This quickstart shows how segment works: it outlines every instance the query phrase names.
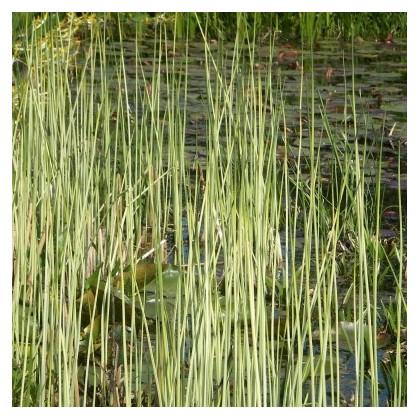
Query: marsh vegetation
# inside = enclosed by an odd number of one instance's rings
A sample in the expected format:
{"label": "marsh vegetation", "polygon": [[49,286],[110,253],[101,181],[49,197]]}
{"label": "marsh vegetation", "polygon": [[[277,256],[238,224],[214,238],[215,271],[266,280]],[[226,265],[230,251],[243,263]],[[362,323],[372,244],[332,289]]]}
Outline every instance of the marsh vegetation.
{"label": "marsh vegetation", "polygon": [[[281,31],[258,31],[242,14],[235,14],[228,40],[215,31],[218,16],[148,17],[89,14],[48,15],[31,18],[14,41],[12,216],[13,227],[12,320],[12,404],[18,406],[401,406],[407,405],[407,335],[406,159],[407,153],[406,88],[406,40],[385,34],[383,41],[362,39],[356,29],[364,26],[362,17],[343,40],[320,37],[320,21],[312,14],[295,17],[301,31],[298,40],[289,45]],[[326,14],[324,22],[343,22]]]}

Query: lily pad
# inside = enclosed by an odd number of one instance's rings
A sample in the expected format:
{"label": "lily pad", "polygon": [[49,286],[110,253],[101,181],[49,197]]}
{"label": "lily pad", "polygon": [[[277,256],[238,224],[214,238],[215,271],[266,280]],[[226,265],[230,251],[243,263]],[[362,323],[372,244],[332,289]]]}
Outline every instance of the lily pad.
{"label": "lily pad", "polygon": [[[142,305],[139,305],[138,298],[133,299],[137,291],[144,291],[139,295],[144,299],[143,306],[151,307],[155,306],[150,297],[150,292],[156,292],[158,285],[156,281],[158,270],[157,264],[151,263],[140,263],[135,266],[134,269],[128,268],[114,278],[113,282],[110,288],[108,283],[99,279],[97,275],[90,279],[89,285],[90,287],[79,300],[82,305],[83,313],[82,320],[89,323],[92,317],[95,300],[97,298],[96,309],[96,314],[100,309],[105,295],[111,291],[115,308],[115,321],[120,322],[123,320],[122,313],[131,314],[134,306],[136,313],[140,310]],[[179,280],[182,276],[182,272],[180,268],[171,264],[162,264],[162,284],[164,297],[175,299],[178,288]],[[151,308],[152,312],[157,310]]]}
{"label": "lily pad", "polygon": [[[178,292],[180,285],[180,281],[182,277],[182,270],[175,265],[169,264],[163,264],[162,267],[162,286],[163,288],[162,293],[165,297],[170,298],[175,298]],[[159,291],[159,283],[156,276],[149,282],[145,286],[143,290],[151,292],[155,292]]]}

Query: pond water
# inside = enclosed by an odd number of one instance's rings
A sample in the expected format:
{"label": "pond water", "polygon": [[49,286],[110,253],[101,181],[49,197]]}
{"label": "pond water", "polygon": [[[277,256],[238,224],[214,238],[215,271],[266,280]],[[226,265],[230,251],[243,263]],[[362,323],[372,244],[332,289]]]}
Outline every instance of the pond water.
{"label": "pond water", "polygon": [[[343,139],[344,127],[351,127],[354,123],[351,107],[354,106],[358,115],[358,135],[347,139],[348,143],[368,144],[369,156],[363,161],[366,182],[375,185],[377,172],[381,170],[381,180],[385,193],[385,202],[390,210],[383,214],[381,235],[386,239],[397,237],[400,217],[406,219],[407,159],[407,45],[405,39],[388,44],[364,41],[355,44],[353,61],[351,45],[334,40],[324,40],[317,43],[313,58],[313,63],[316,91],[319,98],[315,111],[315,128],[316,146],[320,145],[322,161],[328,163],[333,154],[322,119],[322,112],[325,112],[337,138]],[[301,61],[301,46],[278,45],[275,50],[279,62],[269,69],[267,63],[271,54],[269,46],[256,47],[254,72],[261,75],[263,86],[266,81],[266,72],[271,71],[273,80],[282,88],[287,125],[275,140],[280,154],[286,146],[290,155],[297,154],[298,146],[302,147],[301,157],[309,156],[310,127],[308,121],[311,111],[305,105],[301,114],[299,94],[302,82],[302,65],[304,90],[309,89],[311,82],[311,72],[304,69],[311,67],[309,51],[304,52],[306,59]],[[186,94],[181,96],[179,106],[186,109],[185,147],[186,159],[192,164],[198,162],[205,172],[206,165],[206,147],[208,140],[206,71],[203,63],[205,56],[203,44],[191,42],[185,50],[180,50],[166,63],[161,63],[159,69],[162,74],[161,83],[160,111],[163,121],[169,93],[164,80],[172,74],[185,77],[185,63],[188,58],[188,73]],[[124,54],[125,70],[128,77],[127,89],[133,103],[138,85],[143,92],[155,77],[156,65],[154,39],[145,37],[137,46],[134,40],[127,39],[124,43]],[[348,383],[346,399],[350,401],[355,379],[354,368],[354,358],[349,351],[341,350],[340,356],[346,368],[341,379],[344,392]],[[229,78],[229,67],[232,63],[234,45],[221,45],[215,42],[209,46],[215,54],[224,54],[225,77]],[[399,215],[392,209],[398,207],[398,187],[397,178],[399,149],[401,154],[401,188],[403,203],[403,214]],[[108,46],[108,58],[111,62],[120,54],[120,44]],[[393,295],[394,288],[381,291],[383,299]],[[380,396],[380,405],[386,406],[387,393],[385,389]],[[302,171],[305,176],[309,176],[309,169],[302,160]],[[117,95],[119,84],[111,82],[110,88]],[[266,123],[269,127],[271,116],[270,109],[266,109]],[[184,243],[188,243],[188,227],[184,226]],[[375,159],[382,145],[382,162]],[[137,78],[139,61],[144,76]],[[356,104],[351,104],[352,88],[355,94]],[[274,99],[273,106],[280,104],[280,97]],[[224,142],[223,133],[226,127],[222,127],[220,141]],[[189,251],[187,245],[183,251],[187,259]],[[369,404],[369,393],[366,389],[366,404]],[[342,116],[347,106],[347,120]],[[139,107],[137,111],[141,114],[145,111]],[[325,177],[327,185],[329,176],[326,172]],[[384,353],[380,349],[379,360]],[[321,109],[321,100],[326,110]]]}
{"label": "pond water", "polygon": [[[361,151],[366,140],[369,153],[366,159],[362,158],[366,183],[376,184],[377,171],[381,171],[381,180],[385,193],[384,201],[390,207],[397,206],[397,178],[399,145],[401,156],[401,189],[404,210],[406,206],[407,168],[407,48],[405,40],[388,44],[364,41],[355,44],[353,61],[351,45],[334,40],[325,40],[317,43],[313,58],[313,62],[317,100],[315,110],[315,146],[320,146],[322,153],[321,158],[327,165],[333,154],[322,119],[321,100],[331,126],[344,146],[343,136],[344,126],[352,128],[353,122],[350,97],[354,88],[356,101],[354,105],[358,117],[356,138],[348,137],[348,143],[359,142]],[[183,51],[177,51],[167,64],[161,63],[161,83],[160,108],[163,122],[168,100],[165,79],[168,74],[185,75],[185,63],[188,58],[187,95],[180,98],[180,107],[186,109],[187,121],[184,143],[187,162],[197,163],[205,170],[206,164],[206,146],[208,141],[206,71],[203,62],[205,55],[203,44],[191,42]],[[302,131],[300,125],[300,109],[301,67],[310,67],[310,51],[303,51],[308,62],[300,63],[301,47],[288,45],[278,45],[275,50],[280,56],[284,52],[283,60],[271,68],[272,77],[282,90],[282,97],[274,98],[273,107],[284,98],[287,138],[286,142],[281,129],[277,140],[279,156],[287,146],[289,156],[298,156],[298,146],[302,146],[301,157],[309,156],[309,107],[303,106]],[[154,40],[145,38],[137,47],[134,41],[127,40],[124,44],[125,67],[128,78],[127,89],[134,103],[137,82],[142,92],[154,77],[155,51],[157,47]],[[255,49],[255,73],[261,73],[263,90],[266,82],[267,64],[271,54],[268,46],[260,46]],[[221,46],[217,42],[209,46],[215,55],[223,53],[225,74],[228,80],[234,47],[233,43]],[[381,236],[395,236],[399,219],[391,209],[384,215]],[[304,89],[309,89],[311,82],[311,73],[303,71]],[[303,158],[301,165],[302,174],[309,176],[309,167]],[[270,109],[266,109],[265,120],[268,128],[271,121]],[[136,79],[140,60],[144,76]],[[378,164],[377,157],[382,145],[382,161]],[[223,131],[227,128],[222,126],[219,141],[223,143]],[[347,105],[347,121],[344,121],[343,112]],[[327,184],[329,175],[325,173],[325,179]],[[136,48],[140,56],[136,57]],[[402,217],[406,218],[406,210]]]}
{"label": "pond water", "polygon": [[[350,143],[357,141],[363,146],[366,140],[369,153],[364,163],[365,180],[375,185],[377,172],[381,170],[381,181],[385,190],[385,202],[390,206],[396,206],[397,192],[398,149],[401,145],[401,186],[404,209],[406,201],[407,175],[407,48],[405,40],[388,44],[364,41],[355,44],[353,61],[351,45],[334,40],[325,40],[317,43],[313,57],[314,79],[316,88],[315,127],[315,147],[320,146],[322,160],[328,163],[333,154],[322,119],[322,106],[336,137],[344,144],[343,136],[344,128],[351,134],[353,124],[351,96],[354,88],[355,102],[354,106],[358,117],[356,138],[351,136],[346,140]],[[301,157],[309,156],[309,106],[303,105],[301,131],[299,96],[302,81],[305,89],[309,92],[311,81],[310,62],[310,52],[303,50],[305,62],[301,62],[301,47],[281,44],[274,49],[278,55],[284,54],[282,61],[275,60],[271,70],[267,69],[268,60],[271,54],[269,46],[256,47],[254,73],[261,75],[262,90],[267,81],[266,74],[271,71],[272,84],[278,83],[283,95],[273,99],[272,107],[277,106],[282,99],[285,103],[284,109],[287,126],[282,128],[277,139],[279,157],[287,146],[289,156],[298,156],[298,146],[302,146]],[[163,125],[168,96],[168,90],[165,82],[170,73],[185,78],[185,64],[188,59],[187,94],[181,96],[179,106],[186,109],[186,122],[184,145],[187,162],[199,162],[201,169],[206,167],[206,145],[208,141],[206,71],[203,62],[205,55],[203,44],[191,42],[183,51],[177,50],[166,64],[161,62],[159,68],[161,73],[160,108]],[[135,102],[136,82],[142,92],[155,77],[154,73],[157,69],[155,55],[155,40],[146,38],[139,44],[129,40],[124,43],[124,56],[128,95]],[[222,54],[226,79],[229,79],[229,71],[232,61],[234,45],[213,43],[209,47],[215,55]],[[390,227],[394,228],[397,221],[389,214],[384,216],[384,229]],[[300,162],[302,173],[310,175],[304,159]],[[271,122],[271,111],[267,108],[265,118],[267,128]],[[379,167],[376,158],[382,145],[382,160]],[[113,59],[114,46],[110,45],[108,59]],[[223,133],[226,127],[221,126],[219,141],[223,143]],[[135,78],[139,71],[139,60],[144,76]],[[111,84],[117,95],[119,83]],[[347,107],[347,121],[342,115]],[[305,70],[301,79],[301,67]],[[304,94],[304,105],[308,96]],[[119,52],[119,43],[115,48]],[[283,132],[287,133],[286,141]],[[136,48],[140,57],[136,56]]]}
{"label": "pond water", "polygon": [[[364,163],[365,177],[368,183],[376,184],[377,171],[381,170],[381,181],[385,190],[385,201],[391,206],[396,204],[398,158],[398,146],[401,145],[401,186],[403,203],[406,203],[407,174],[407,48],[405,40],[388,44],[364,41],[355,44],[353,66],[351,45],[334,40],[325,40],[317,43],[313,60],[317,100],[315,111],[315,146],[321,146],[323,161],[328,162],[332,156],[331,146],[322,120],[321,100],[331,126],[336,130],[333,134],[342,140],[344,127],[352,127],[353,122],[350,97],[354,88],[356,101],[354,105],[358,117],[357,138],[348,137],[349,144],[356,141],[363,145],[366,139],[370,155]],[[163,125],[165,111],[167,106],[168,92],[165,81],[168,74],[185,75],[185,65],[188,58],[187,95],[180,98],[180,107],[186,109],[187,123],[184,142],[187,162],[198,162],[203,169],[206,165],[206,145],[208,141],[207,112],[206,71],[203,62],[205,55],[203,44],[191,42],[188,46],[188,53],[178,50],[167,63],[160,63],[159,69],[161,73],[160,106]],[[310,68],[310,51],[303,51],[307,61],[300,63],[301,47],[279,44],[274,51],[287,54],[271,68],[272,77],[281,87],[285,104],[287,144],[281,131],[277,140],[280,155],[283,148],[287,146],[289,155],[297,155],[298,146],[302,145],[301,157],[309,156],[309,108],[304,105],[301,132],[299,97],[301,82],[301,67]],[[128,77],[127,86],[128,94],[135,102],[136,82],[142,92],[153,79],[156,69],[155,40],[146,38],[139,44],[129,40],[124,43],[125,70]],[[261,73],[263,91],[266,80],[267,65],[271,50],[266,45],[255,50],[255,73]],[[229,79],[229,69],[232,64],[234,45],[226,44],[222,47],[216,43],[209,45],[214,54],[224,54],[225,77]],[[109,47],[108,59],[113,59],[119,50],[120,44]],[[303,75],[304,89],[309,89],[311,78],[310,70]],[[265,120],[268,128],[271,121],[271,109],[267,109]],[[379,168],[376,157],[382,144],[382,161]],[[384,226],[398,222],[387,215]],[[110,84],[116,95],[120,84]],[[139,60],[144,77],[136,77],[139,71]],[[347,121],[344,121],[343,112],[347,106]],[[226,127],[222,126],[220,139],[223,143],[223,131]],[[305,160],[300,163],[305,174]],[[273,105],[281,101],[274,97]]]}
{"label": "pond water", "polygon": [[[340,128],[344,126],[343,115],[344,105],[348,107],[347,115],[352,114],[349,96],[352,92],[352,81],[354,88],[356,101],[355,105],[356,111],[361,118],[362,110],[367,110],[367,121],[360,121],[360,127],[367,127],[369,132],[361,131],[357,139],[349,138],[349,142],[361,139],[362,136],[372,143],[373,148],[378,146],[378,142],[383,142],[385,158],[389,158],[389,163],[382,168],[384,183],[391,184],[395,170],[394,158],[398,140],[406,143],[407,133],[407,54],[405,42],[388,45],[365,41],[354,46],[354,69],[352,69],[351,45],[333,41],[320,41],[317,45],[313,58],[316,93],[325,106],[329,122],[337,128],[337,134],[341,134]],[[185,136],[185,151],[190,154],[192,160],[198,158],[201,165],[205,165],[205,146],[207,142],[207,109],[206,72],[203,62],[205,55],[202,43],[189,43],[187,56],[185,50],[178,53],[166,63],[160,63],[159,69],[161,73],[160,106],[162,119],[167,106],[168,92],[165,80],[171,73],[185,78],[185,63],[188,58],[187,94],[180,97],[180,107],[186,109],[187,121]],[[306,62],[300,63],[301,48],[297,47],[279,45],[275,51],[296,51],[298,55],[273,65],[271,69],[273,84],[278,83],[282,88],[287,124],[288,146],[297,148],[300,135],[300,120],[299,97],[301,82],[301,67],[310,69],[310,52],[303,51]],[[141,61],[141,72],[145,75],[137,79],[141,91],[147,88],[147,84],[154,79],[154,73],[157,69],[154,57],[155,41],[145,39],[137,48],[141,57],[136,57],[136,44],[127,40],[124,45],[125,70],[128,77],[127,90],[134,100],[136,90],[136,75],[139,71],[138,62]],[[262,46],[255,51],[255,73],[262,75],[262,90],[266,82],[267,63],[270,56],[270,48]],[[233,45],[225,44],[221,48],[217,43],[210,46],[214,54],[223,54],[225,77],[229,80],[229,70],[232,63]],[[316,138],[322,146],[326,133],[322,122],[320,106],[316,106],[315,115]],[[303,121],[303,147],[309,147],[309,129],[306,116]],[[311,81],[310,71],[303,71],[304,90],[309,88]],[[270,109],[266,109],[266,125],[270,124]],[[310,116],[309,109],[304,104],[302,115]],[[274,98],[272,106],[278,105],[280,97]],[[328,159],[328,148],[326,144],[325,159]],[[279,138],[277,143],[281,144],[284,139]],[[119,89],[119,84],[115,83],[115,90]],[[349,117],[348,127],[353,123]]]}

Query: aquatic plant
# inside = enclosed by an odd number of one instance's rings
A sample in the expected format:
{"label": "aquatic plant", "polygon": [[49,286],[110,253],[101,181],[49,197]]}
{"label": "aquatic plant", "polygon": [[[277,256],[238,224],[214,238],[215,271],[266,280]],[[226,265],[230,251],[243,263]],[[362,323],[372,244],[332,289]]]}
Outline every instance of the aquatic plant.
{"label": "aquatic plant", "polygon": [[[137,29],[132,44],[126,45],[124,21],[117,17],[108,24],[108,16],[91,19],[69,14],[66,23],[50,16],[30,27],[20,59],[28,66],[27,76],[16,79],[13,94],[13,219],[12,376],[13,405],[52,406],[297,406],[380,405],[380,381],[389,389],[389,405],[406,405],[406,363],[404,350],[406,246],[403,197],[398,188],[398,237],[387,245],[381,238],[382,216],[386,208],[381,167],[385,124],[380,122],[379,151],[368,147],[368,127],[375,124],[356,89],[354,68],[343,67],[342,111],[335,113],[317,88],[313,50],[301,48],[291,64],[273,62],[277,52],[273,38],[267,43],[264,66],[257,49],[257,34],[244,15],[234,15],[239,28],[228,51],[223,41],[212,41],[210,21],[196,17],[194,30],[202,36],[202,56],[198,63],[192,60],[190,37],[181,43],[165,23],[154,25],[151,52],[145,60]],[[206,144],[194,146],[195,160],[187,155],[186,135],[198,121],[203,121]],[[386,279],[396,285],[392,304],[381,308],[377,285]],[[343,354],[353,358],[355,383],[350,392],[341,375],[346,369]],[[292,94],[298,97],[297,123],[293,124],[285,80],[294,77]],[[200,95],[191,99],[190,80],[198,71],[204,81]],[[402,187],[401,142],[397,140],[397,183]],[[386,342],[393,354],[381,364],[378,351]],[[196,100],[198,110],[193,118],[187,111],[188,100]],[[118,41],[108,42],[110,31]]]}

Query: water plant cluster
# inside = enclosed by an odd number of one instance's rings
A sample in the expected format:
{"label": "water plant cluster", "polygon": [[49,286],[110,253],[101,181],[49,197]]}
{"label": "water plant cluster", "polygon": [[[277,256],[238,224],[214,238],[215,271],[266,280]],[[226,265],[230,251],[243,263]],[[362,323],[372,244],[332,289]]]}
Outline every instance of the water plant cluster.
{"label": "water plant cluster", "polygon": [[[255,31],[258,39],[263,40],[270,36],[277,36],[289,42],[293,39],[300,41],[302,36],[313,36],[317,38],[329,37],[350,40],[353,32],[357,36],[369,39],[386,39],[390,33],[399,38],[407,38],[407,12],[364,13],[352,12],[322,12],[318,13],[274,12],[218,12],[210,13],[178,12],[156,12],[150,13],[142,12],[120,13],[99,12],[95,13],[72,13],[71,16],[75,15],[79,18],[75,25],[84,25],[85,21],[107,20],[107,35],[112,37],[114,33],[113,26],[118,26],[118,20],[124,20],[123,36],[131,35],[137,30],[142,36],[146,28],[164,24],[172,36],[184,41],[187,36],[191,39],[201,37],[199,26],[205,27],[209,36],[227,41],[234,39],[237,35],[245,38],[250,30]],[[67,14],[63,12],[59,13],[47,13],[34,12],[30,13],[13,13],[12,20],[14,37],[19,38],[21,29],[34,20],[58,19],[64,23],[67,19]]]}
{"label": "water plant cluster", "polygon": [[[13,189],[12,404],[18,406],[403,406],[407,405],[406,202],[406,127],[403,122],[376,118],[380,95],[372,90],[373,110],[357,88],[354,67],[355,35],[349,44],[351,61],[342,61],[343,88],[339,107],[317,88],[314,63],[317,20],[310,16],[300,16],[307,43],[299,50],[288,46],[278,53],[278,39],[269,33],[264,41],[265,56],[258,51],[259,34],[240,13],[235,15],[237,29],[228,48],[214,34],[210,16],[188,15],[180,42],[176,15],[169,32],[166,22],[153,24],[147,35],[136,22],[129,36],[123,19],[114,16],[108,26],[107,16],[67,14],[65,19],[39,17],[28,24],[26,33],[16,41],[13,95]],[[286,84],[293,79],[298,106],[292,109]],[[191,95],[198,72],[204,82],[199,95]],[[191,54],[198,41],[203,55],[199,60]],[[396,175],[390,180],[385,172],[391,164]],[[194,113],[187,107],[194,101]]]}

